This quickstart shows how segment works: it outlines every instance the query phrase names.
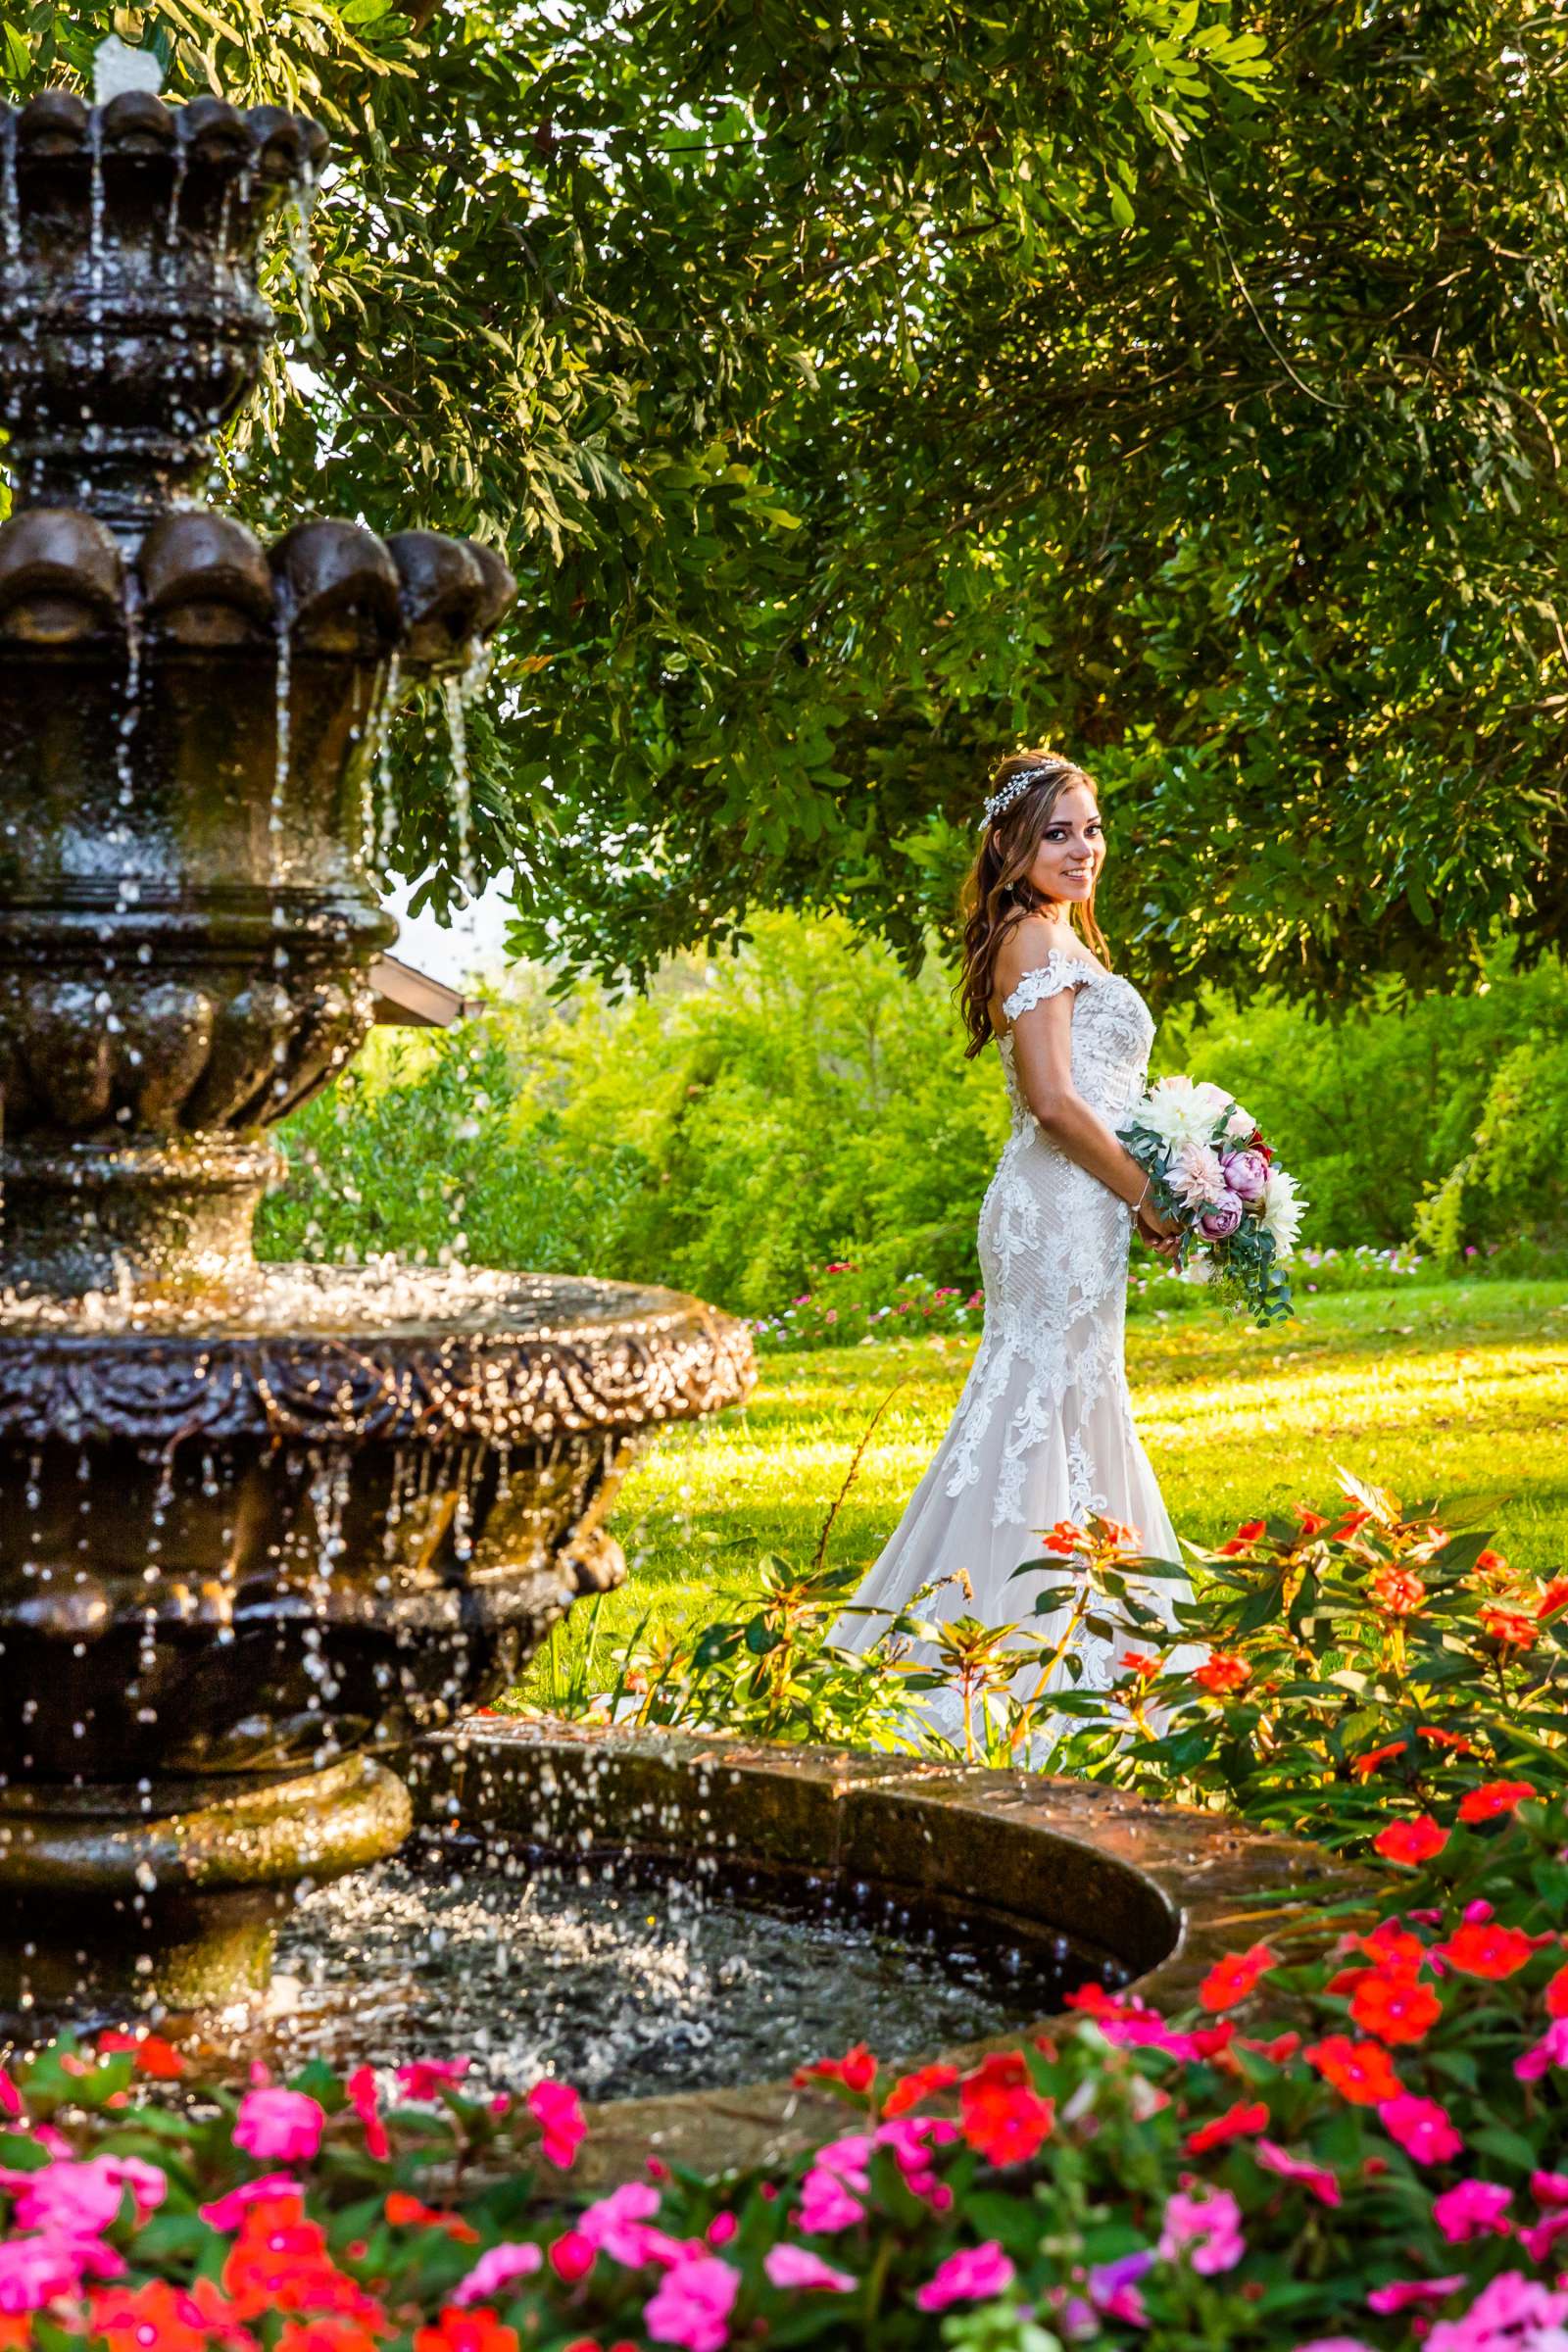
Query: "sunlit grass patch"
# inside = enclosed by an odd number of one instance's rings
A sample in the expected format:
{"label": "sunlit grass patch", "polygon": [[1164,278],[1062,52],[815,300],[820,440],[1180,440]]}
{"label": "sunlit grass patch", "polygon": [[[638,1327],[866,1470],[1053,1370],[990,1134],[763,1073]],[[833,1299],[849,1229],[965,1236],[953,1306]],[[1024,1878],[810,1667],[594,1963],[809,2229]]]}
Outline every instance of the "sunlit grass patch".
{"label": "sunlit grass patch", "polygon": [[[1481,1494],[1499,1496],[1495,1528],[1516,1564],[1544,1573],[1568,1564],[1568,1284],[1436,1284],[1303,1298],[1298,1322],[1260,1334],[1215,1312],[1130,1323],[1127,1359],[1141,1427],[1178,1530],[1196,1543],[1218,1542],[1242,1517],[1332,1492],[1339,1463],[1412,1498]],[[631,1564],[629,1584],[601,1606],[600,1659],[650,1610],[655,1619],[711,1617],[744,1595],[759,1552],[808,1557],[871,1414],[890,1398],[831,1538],[832,1560],[867,1566],[892,1529],[949,1420],[974,1350],[974,1340],[953,1337],[764,1357],[752,1403],[717,1423],[662,1435],[626,1481],[612,1523]],[[584,1612],[560,1640],[581,1642]]]}

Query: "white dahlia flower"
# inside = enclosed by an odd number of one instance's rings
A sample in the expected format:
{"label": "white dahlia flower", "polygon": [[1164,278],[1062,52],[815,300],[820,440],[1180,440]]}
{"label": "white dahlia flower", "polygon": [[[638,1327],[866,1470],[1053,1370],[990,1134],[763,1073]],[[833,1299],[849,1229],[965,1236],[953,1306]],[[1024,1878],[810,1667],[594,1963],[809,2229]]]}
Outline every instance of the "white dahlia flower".
{"label": "white dahlia flower", "polygon": [[1222,1090],[1206,1082],[1198,1085],[1184,1077],[1169,1077],[1156,1082],[1138,1111],[1138,1123],[1169,1146],[1210,1144],[1219,1114],[1228,1101]]}
{"label": "white dahlia flower", "polygon": [[1220,1199],[1226,1190],[1226,1178],[1217,1154],[1207,1144],[1184,1143],[1177,1148],[1167,1178],[1172,1190],[1187,1209],[1199,1209]]}
{"label": "white dahlia flower", "polygon": [[1282,1263],[1293,1256],[1306,1203],[1298,1196],[1295,1179],[1284,1169],[1272,1169],[1269,1175],[1264,1193],[1261,1211],[1261,1224],[1274,1242],[1277,1259]]}

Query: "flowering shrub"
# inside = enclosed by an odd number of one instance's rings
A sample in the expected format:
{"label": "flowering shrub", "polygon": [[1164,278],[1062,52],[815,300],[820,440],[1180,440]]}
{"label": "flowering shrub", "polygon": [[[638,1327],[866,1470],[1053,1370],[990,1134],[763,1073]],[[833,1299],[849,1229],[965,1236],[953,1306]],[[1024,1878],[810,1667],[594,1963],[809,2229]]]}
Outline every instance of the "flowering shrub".
{"label": "flowering shrub", "polygon": [[1386,1288],[1390,1279],[1402,1280],[1423,1276],[1430,1281],[1437,1270],[1430,1259],[1412,1243],[1378,1248],[1365,1243],[1349,1249],[1299,1247],[1296,1253],[1300,1289],[1309,1295]]}
{"label": "flowering shrub", "polygon": [[1398,1822],[1395,1837],[1420,1838],[1440,1797],[1471,1809],[1507,1785],[1568,1786],[1568,1575],[1543,1581],[1519,1577],[1479,1529],[1446,1526],[1431,1503],[1405,1507],[1393,1494],[1346,1477],[1343,1497],[1321,1510],[1299,1504],[1293,1517],[1246,1521],[1218,1550],[1196,1554],[1201,1565],[1196,1601],[1179,1612],[1189,1646],[1197,1637],[1202,1655],[1150,1656],[1167,1639],[1145,1611],[1110,1608],[1122,1642],[1121,1726],[1104,1731],[1104,1702],[1059,1697],[1059,1708],[1096,1718],[1055,1759],[1150,1792],[1225,1805],[1262,1826],[1298,1831],[1334,1845],[1352,1844]]}
{"label": "flowering shrub", "polygon": [[978,1332],[983,1316],[983,1293],[936,1285],[917,1273],[904,1277],[892,1298],[876,1304],[863,1296],[865,1289],[853,1262],[837,1262],[813,1271],[815,1286],[774,1313],[754,1319],[751,1324],[755,1346],[760,1353],[860,1344],[922,1333]]}
{"label": "flowering shrub", "polygon": [[1436,1800],[1423,1860],[1385,1853],[1364,1899],[1293,1916],[1214,1963],[1183,2017],[1086,1986],[1060,2024],[1027,2046],[888,2079],[865,2047],[804,2066],[800,2078],[843,2100],[844,2123],[794,2164],[709,2181],[648,2158],[642,2177],[587,2201],[569,2194],[585,2126],[570,2088],[547,2081],[521,2098],[472,2094],[461,2059],[338,2079],[322,2065],[241,2093],[180,2077],[185,2061],[158,2037],[106,2034],[94,2049],[62,2042],[1,2077],[0,2343],[61,2352],[88,2342],[129,2352],[602,2352],[807,2343],[1054,2352],[1070,2345],[1396,2352],[1561,2352],[1568,2327],[1568,1806],[1523,1779]]}
{"label": "flowering shrub", "polygon": [[[920,1274],[904,1277],[888,1299],[870,1298],[854,1263],[838,1262],[816,1271],[811,1288],[773,1313],[752,1319],[751,1328],[759,1353],[869,1344],[920,1334],[977,1334],[983,1321],[984,1292],[936,1285]],[[1435,1263],[1410,1243],[1386,1248],[1298,1248],[1298,1290],[1309,1295],[1384,1289],[1391,1280],[1434,1279]],[[1128,1314],[1171,1315],[1200,1310],[1209,1302],[1200,1265],[1184,1273],[1136,1251],[1129,1266]]]}

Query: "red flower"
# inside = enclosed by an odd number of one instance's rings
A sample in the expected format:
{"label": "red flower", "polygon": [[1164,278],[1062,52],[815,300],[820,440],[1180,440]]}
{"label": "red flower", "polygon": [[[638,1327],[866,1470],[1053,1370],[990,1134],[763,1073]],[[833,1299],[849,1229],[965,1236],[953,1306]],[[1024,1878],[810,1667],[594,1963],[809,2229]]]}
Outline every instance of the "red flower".
{"label": "red flower", "polygon": [[1194,1680],[1212,1694],[1221,1695],[1241,1690],[1250,1678],[1250,1667],[1238,1655],[1215,1650],[1194,1673]]}
{"label": "red flower", "polygon": [[1234,1537],[1219,1547],[1219,1556],[1237,1556],[1250,1550],[1265,1533],[1266,1521],[1260,1519],[1240,1524]]}
{"label": "red flower", "polygon": [[934,2063],[915,2070],[900,2079],[894,2085],[883,2104],[882,2114],[890,2119],[908,2111],[930,2096],[952,2085],[958,2078],[958,2069],[945,2063]]}
{"label": "red flower", "polygon": [[1494,1603],[1484,1605],[1480,1611],[1481,1623],[1487,1636],[1503,1647],[1529,1648],[1534,1646],[1539,1630],[1535,1619],[1528,1613],[1515,1607]]}
{"label": "red flower", "polygon": [[1030,2159],[1053,2131],[1054,2104],[1035,2091],[1023,2059],[1015,2053],[992,2053],[960,2082],[960,2131],[965,2141],[995,2165],[1005,2166]]}
{"label": "red flower", "polygon": [[1260,2041],[1248,2037],[1238,2037],[1238,2046],[1253,2051],[1275,2065],[1285,2064],[1296,2054],[1300,2045],[1301,2036],[1298,2032],[1288,2031],[1267,2041]]}
{"label": "red flower", "polygon": [[1427,1948],[1419,1937],[1402,1929],[1395,1919],[1385,1919],[1369,1936],[1355,1939],[1359,1946],[1375,1964],[1386,1972],[1416,1975],[1425,1961]]}
{"label": "red flower", "polygon": [[1456,1753],[1475,1754],[1474,1744],[1468,1738],[1436,1726],[1424,1725],[1418,1727],[1419,1736],[1428,1741]]}
{"label": "red flower", "polygon": [[1298,1502],[1295,1508],[1304,1538],[1312,1538],[1329,1525],[1328,1516],[1317,1512]]}
{"label": "red flower", "polygon": [[1142,1532],[1137,1528],[1098,1514],[1093,1525],[1097,1542],[1103,1547],[1120,1552],[1137,1553],[1142,1549]]}
{"label": "red flower", "polygon": [[460,2216],[424,2205],[416,2196],[401,2191],[391,2191],[386,2197],[384,2209],[387,2223],[394,2228],[425,2228],[439,2230],[459,2243],[476,2243],[480,2234]]}
{"label": "red flower", "polygon": [[1509,1569],[1509,1564],[1505,1558],[1491,1548],[1485,1548],[1478,1554],[1475,1565],[1478,1571],[1486,1575],[1506,1574]]}
{"label": "red flower", "polygon": [[1422,1579],[1412,1571],[1390,1563],[1379,1568],[1369,1580],[1368,1590],[1374,1605],[1386,1614],[1396,1617],[1414,1613],[1425,1599],[1428,1588]]}
{"label": "red flower", "polygon": [[1408,1867],[1416,1867],[1440,1853],[1446,1844],[1448,1836],[1432,1815],[1424,1813],[1411,1820],[1396,1820],[1379,1832],[1372,1841],[1375,1850],[1388,1861]]}
{"label": "red flower", "polygon": [[1515,1974],[1527,1964],[1536,1946],[1531,1937],[1518,1930],[1494,1921],[1463,1923],[1446,1942],[1434,1947],[1457,1972],[1488,1981],[1500,1981]]}
{"label": "red flower", "polygon": [[111,2352],[205,2352],[208,2334],[200,2312],[188,2297],[164,2280],[153,2280],[134,2289],[112,2288],[96,2292],[91,2299],[90,2334],[104,2339]]}
{"label": "red flower", "polygon": [[1568,1603],[1568,1576],[1559,1575],[1548,1582],[1543,1589],[1538,1601],[1536,1612],[1538,1619],[1544,1619]]}
{"label": "red flower", "polygon": [[1088,1543],[1086,1532],[1069,1520],[1060,1520],[1042,1536],[1043,1549],[1059,1556],[1070,1556],[1085,1549]]}
{"label": "red flower", "polygon": [[1386,2047],[1376,2041],[1355,2041],[1346,2034],[1335,2034],[1307,2047],[1302,2055],[1350,2104],[1374,2105],[1401,2094],[1402,2086]]}
{"label": "red flower", "polygon": [[325,2316],[309,2319],[285,2321],[274,2352],[381,2352],[377,2336],[362,2323],[339,2316]]}
{"label": "red flower", "polygon": [[1353,1777],[1365,1782],[1383,1763],[1405,1753],[1409,1742],[1400,1740],[1370,1751],[1353,1760],[1350,1767]]}
{"label": "red flower", "polygon": [[321,2227],[305,2217],[299,2191],[259,2200],[246,2208],[240,2231],[224,2263],[221,2282],[239,2320],[257,2318],[273,2309],[281,2313],[332,2313],[372,2323],[380,2320],[379,2306],[330,2260]]}
{"label": "red flower", "polygon": [[1139,1681],[1148,1680],[1160,1671],[1161,1659],[1135,1651],[1127,1651],[1121,1661],[1122,1669]]}
{"label": "red flower", "polygon": [[1375,1515],[1370,1509],[1356,1508],[1348,1512],[1338,1528],[1333,1531],[1332,1541],[1349,1542]]}
{"label": "red flower", "polygon": [[1546,2012],[1553,2019],[1568,2019],[1568,1964],[1564,1964],[1547,1983],[1544,1995]]}
{"label": "red flower", "polygon": [[1420,2042],[1442,2015],[1442,2001],[1431,1986],[1419,1983],[1413,1974],[1370,1970],[1364,1972],[1350,1999],[1350,2017],[1360,2029],[1393,2045]]}
{"label": "red flower", "polygon": [[348,2098],[362,2124],[368,2153],[374,2161],[384,2161],[390,2156],[390,2142],[379,2112],[374,2069],[368,2065],[363,2065],[349,2073],[345,2086]]}
{"label": "red flower", "polygon": [[175,2080],[187,2071],[185,2059],[174,2045],[163,2037],[153,2034],[142,2034],[116,2029],[107,2029],[98,2035],[97,2050],[102,2055],[128,2053],[133,2057],[135,2073],[154,2080]]}
{"label": "red flower", "polygon": [[1276,1956],[1265,1943],[1253,1944],[1245,1954],[1227,1954],[1211,1967],[1200,1986],[1199,1997],[1202,2007],[1211,2012],[1221,2012],[1237,2005],[1250,1994],[1257,1983],[1276,1963]]}
{"label": "red flower", "polygon": [[1269,2112],[1265,2102],[1236,2102],[1218,2116],[1189,2134],[1185,2144],[1187,2153],[1197,2156],[1240,2136],[1253,2134],[1265,2131],[1269,2122]]}
{"label": "red flower", "polygon": [[441,2311],[438,2323],[417,2328],[414,2337],[415,2352],[518,2352],[518,2337],[514,2329],[502,2324],[493,2310],[482,2305],[465,2309],[449,2306]]}
{"label": "red flower", "polygon": [[858,2095],[869,2089],[875,2078],[878,2062],[863,2042],[854,2045],[842,2058],[813,2061],[797,2069],[794,2079],[796,2086],[802,2086],[812,2081],[836,2082]]}
{"label": "red flower", "polygon": [[1460,1823],[1475,1824],[1512,1813],[1519,1803],[1538,1794],[1534,1786],[1525,1782],[1500,1780],[1484,1784],[1466,1792],[1457,1809]]}

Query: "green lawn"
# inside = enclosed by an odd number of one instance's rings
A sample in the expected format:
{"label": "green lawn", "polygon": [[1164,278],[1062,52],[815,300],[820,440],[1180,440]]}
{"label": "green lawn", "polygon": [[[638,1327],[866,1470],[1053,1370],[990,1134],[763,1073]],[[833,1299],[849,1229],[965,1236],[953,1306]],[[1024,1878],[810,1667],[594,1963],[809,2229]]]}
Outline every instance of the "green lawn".
{"label": "green lawn", "polygon": [[[1383,1291],[1301,1299],[1299,1320],[1261,1335],[1213,1310],[1129,1322],[1129,1366],[1141,1427],[1178,1531],[1198,1543],[1220,1539],[1242,1517],[1334,1492],[1336,1463],[1369,1476],[1407,1498],[1482,1494],[1498,1496],[1494,1524],[1515,1563],[1545,1573],[1568,1563],[1568,1284],[1407,1283]],[[966,1336],[767,1356],[746,1410],[659,1439],[626,1484],[613,1523],[631,1567],[627,1586],[603,1605],[599,1654],[643,1615],[709,1617],[745,1592],[752,1562],[764,1549],[807,1558],[874,1408],[898,1385],[833,1533],[831,1559],[868,1564],[896,1522],[951,1413],[976,1343]]]}

